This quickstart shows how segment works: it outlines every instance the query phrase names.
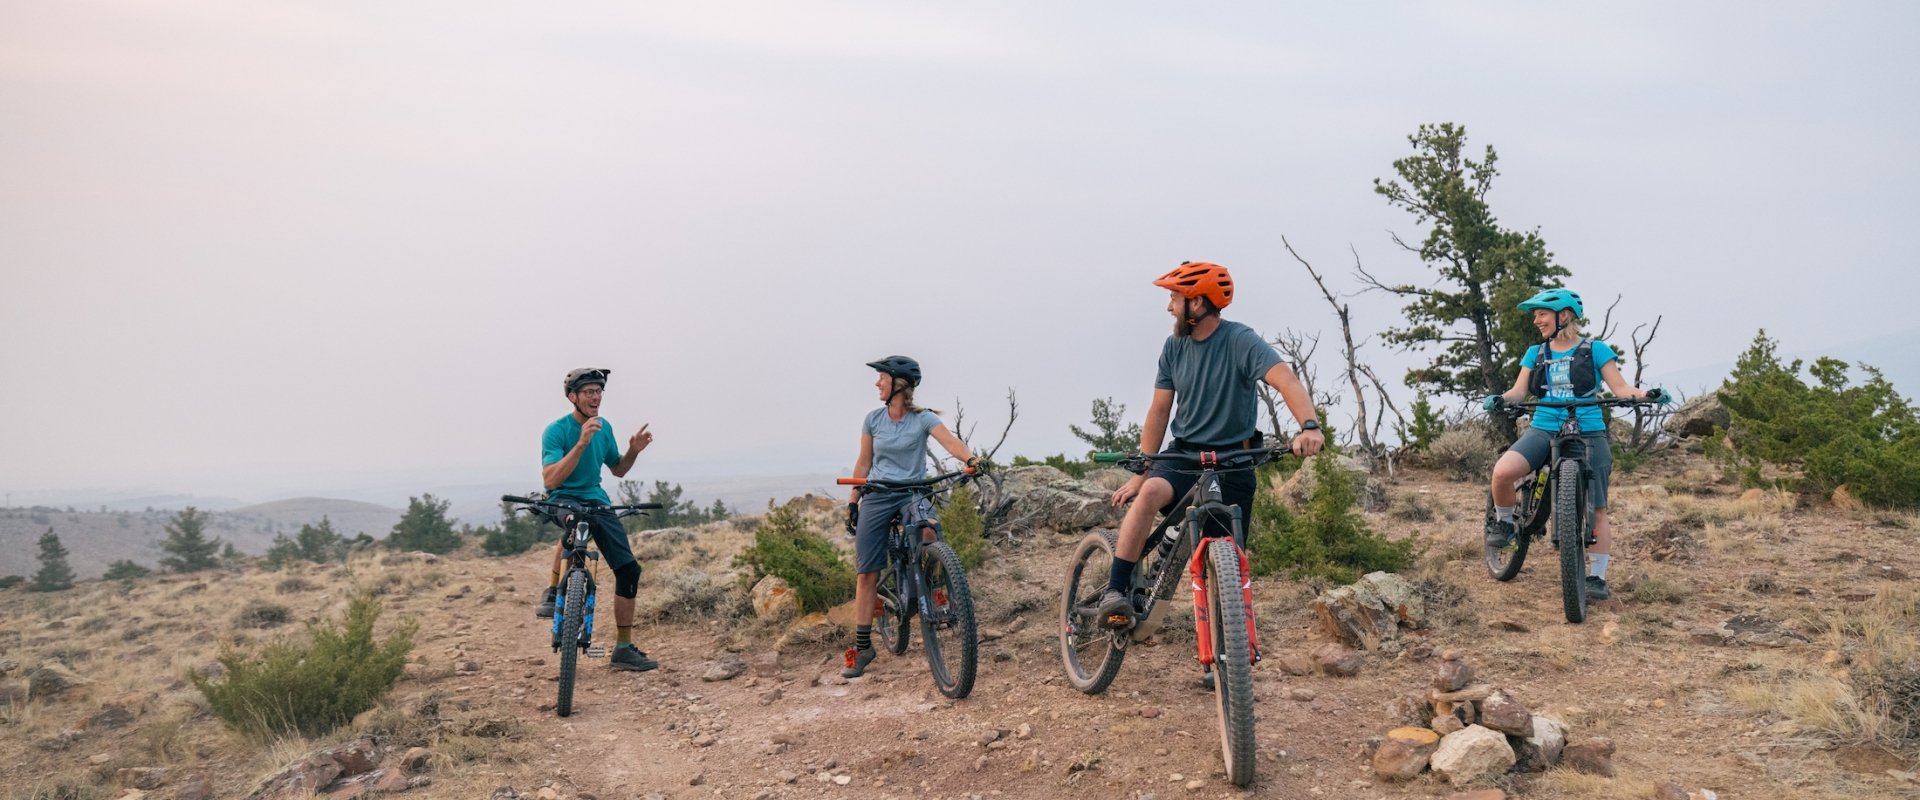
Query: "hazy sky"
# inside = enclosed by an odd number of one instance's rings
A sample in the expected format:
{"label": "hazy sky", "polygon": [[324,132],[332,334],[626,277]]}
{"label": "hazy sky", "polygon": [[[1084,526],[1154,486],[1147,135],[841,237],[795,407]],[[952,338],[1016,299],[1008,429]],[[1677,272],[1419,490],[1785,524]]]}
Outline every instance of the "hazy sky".
{"label": "hazy sky", "polygon": [[[574,365],[614,369],[604,412],[622,438],[644,420],[659,436],[635,477],[668,479],[836,470],[852,461],[860,416],[876,403],[865,361],[899,351],[926,364],[924,402],[998,423],[1009,385],[1022,399],[1010,451],[1036,455],[1075,448],[1065,428],[1108,394],[1143,412],[1167,318],[1152,279],[1183,259],[1220,261],[1234,270],[1242,291],[1228,315],[1263,331],[1333,329],[1330,311],[1280,245],[1282,234],[1348,291],[1349,247],[1385,279],[1424,281],[1422,267],[1388,239],[1424,232],[1371,191],[1421,122],[1456,121],[1502,156],[1491,203],[1505,226],[1538,229],[1588,299],[1624,294],[1623,316],[1667,319],[1652,359],[1672,370],[1729,362],[1762,325],[1796,351],[1915,331],[1910,303],[1920,292],[1909,232],[1920,213],[1920,65],[1914,4],[1385,4],[943,3],[28,2],[0,0],[0,488],[139,487],[208,494],[311,493],[357,486],[533,479],[540,428],[567,410],[557,380]],[[1352,301],[1364,331],[1394,323],[1398,304],[1376,294]],[[1375,362],[1396,376],[1410,358],[1376,349]]]}

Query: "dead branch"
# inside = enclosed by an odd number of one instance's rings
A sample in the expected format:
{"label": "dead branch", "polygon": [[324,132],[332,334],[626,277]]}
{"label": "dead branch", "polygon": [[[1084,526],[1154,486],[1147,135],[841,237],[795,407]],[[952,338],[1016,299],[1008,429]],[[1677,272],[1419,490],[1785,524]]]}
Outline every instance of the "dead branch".
{"label": "dead branch", "polygon": [[1596,338],[1601,341],[1605,341],[1611,339],[1614,332],[1614,326],[1611,319],[1613,311],[1621,300],[1621,295],[1617,294],[1615,299],[1607,308],[1605,313]]}
{"label": "dead branch", "polygon": [[[1327,287],[1320,274],[1293,248],[1286,237],[1282,236],[1283,245],[1288,251],[1306,270],[1322,293],[1324,299],[1332,306],[1341,326],[1344,346],[1343,354],[1346,368],[1344,373],[1354,392],[1355,407],[1355,432],[1362,448],[1371,454],[1376,452],[1375,439],[1368,429],[1368,415],[1366,397],[1360,381],[1360,373],[1356,367],[1357,357],[1351,326],[1350,307],[1341,303]],[[1356,266],[1360,262],[1356,254]]]}

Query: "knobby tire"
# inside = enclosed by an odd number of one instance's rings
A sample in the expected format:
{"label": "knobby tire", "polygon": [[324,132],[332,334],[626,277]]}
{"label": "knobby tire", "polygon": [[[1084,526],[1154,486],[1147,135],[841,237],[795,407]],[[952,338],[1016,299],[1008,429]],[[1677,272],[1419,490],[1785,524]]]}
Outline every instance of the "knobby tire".
{"label": "knobby tire", "polygon": [[1059,612],[1060,650],[1069,683],[1085,694],[1096,695],[1105,691],[1117,675],[1126,654],[1125,645],[1118,644],[1129,634],[1105,629],[1094,616],[1083,611],[1096,607],[1106,587],[1116,545],[1116,535],[1109,531],[1088,533],[1076,547],[1068,569]]}
{"label": "knobby tire", "polygon": [[576,570],[569,572],[560,628],[560,667],[556,705],[557,716],[568,717],[572,711],[578,661],[580,650],[578,644],[583,624],[587,577],[583,572]]}
{"label": "knobby tire", "polygon": [[1212,638],[1215,650],[1215,687],[1222,739],[1222,752],[1229,780],[1236,786],[1245,787],[1253,782],[1256,761],[1254,723],[1252,664],[1249,646],[1248,616],[1241,590],[1243,579],[1239,553],[1231,541],[1218,540],[1210,543],[1207,553],[1206,576]]}
{"label": "knobby tire", "polygon": [[937,689],[946,697],[956,699],[966,698],[973,688],[977,670],[978,640],[973,603],[964,568],[957,553],[942,540],[925,545],[922,552],[922,591],[930,603],[931,613],[922,615],[923,648]]}
{"label": "knobby tire", "polygon": [[1568,623],[1583,623],[1587,612],[1584,515],[1580,506],[1581,463],[1574,459],[1561,459],[1554,471],[1552,522],[1554,537],[1559,554],[1564,612]]}

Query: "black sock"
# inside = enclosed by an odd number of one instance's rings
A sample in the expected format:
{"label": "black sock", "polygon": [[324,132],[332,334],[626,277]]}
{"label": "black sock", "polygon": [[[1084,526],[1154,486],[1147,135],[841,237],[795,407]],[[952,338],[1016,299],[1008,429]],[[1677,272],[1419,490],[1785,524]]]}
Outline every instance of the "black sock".
{"label": "black sock", "polygon": [[872,648],[871,639],[872,625],[856,625],[855,640],[856,649],[865,650]]}
{"label": "black sock", "polygon": [[1130,593],[1133,578],[1138,562],[1126,560],[1115,556],[1110,572],[1109,589],[1124,594]]}

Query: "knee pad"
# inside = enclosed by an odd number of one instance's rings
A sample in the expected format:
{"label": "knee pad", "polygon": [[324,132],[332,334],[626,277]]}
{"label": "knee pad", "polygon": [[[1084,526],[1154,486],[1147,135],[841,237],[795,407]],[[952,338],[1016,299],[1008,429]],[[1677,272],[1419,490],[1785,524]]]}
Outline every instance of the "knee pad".
{"label": "knee pad", "polygon": [[638,583],[642,570],[638,562],[631,562],[613,571],[616,580],[615,593],[617,597],[631,599],[636,598]]}

